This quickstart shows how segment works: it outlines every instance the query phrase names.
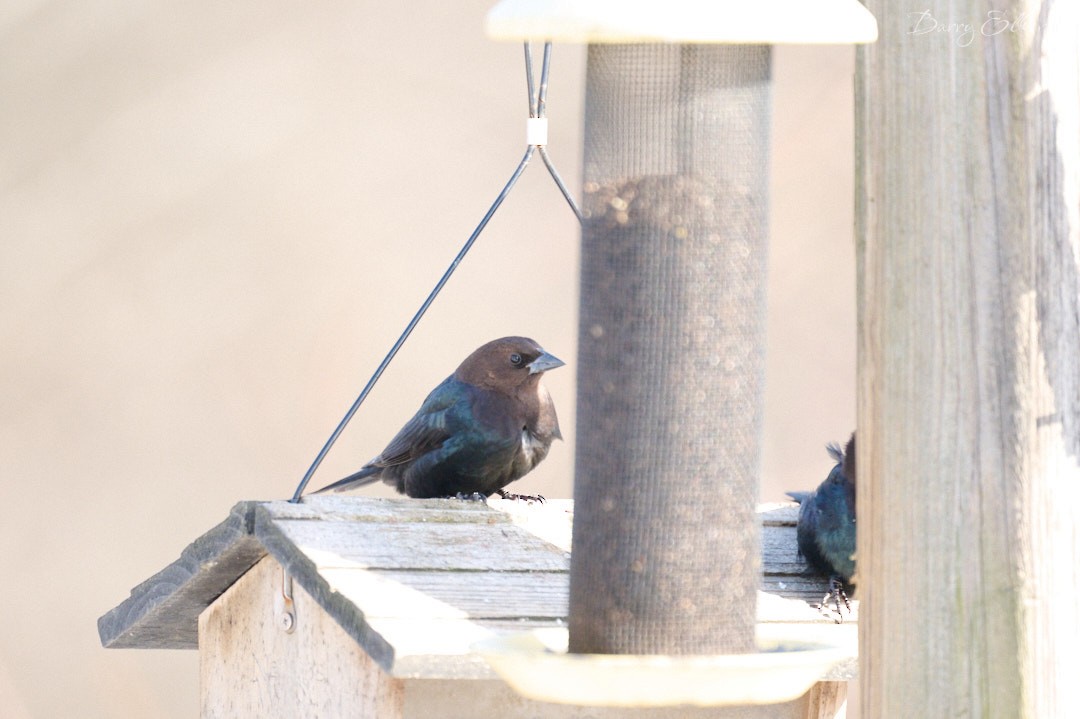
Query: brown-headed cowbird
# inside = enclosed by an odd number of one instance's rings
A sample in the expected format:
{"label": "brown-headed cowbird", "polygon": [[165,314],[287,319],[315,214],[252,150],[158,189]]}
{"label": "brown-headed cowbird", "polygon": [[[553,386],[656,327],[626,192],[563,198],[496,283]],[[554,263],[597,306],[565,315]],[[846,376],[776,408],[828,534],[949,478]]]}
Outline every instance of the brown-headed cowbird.
{"label": "brown-headed cowbird", "polygon": [[427,396],[418,412],[403,427],[384,450],[355,473],[318,491],[340,491],[381,480],[410,497],[426,498],[476,494],[510,496],[502,488],[529,472],[546,456],[554,439],[562,439],[553,402],[540,381],[543,373],[565,363],[543,350],[535,341],[522,337],[505,337],[484,344],[465,359],[459,367]]}
{"label": "brown-headed cowbird", "polygon": [[827,450],[836,462],[828,477],[812,492],[791,492],[787,494],[801,504],[797,526],[797,539],[799,552],[816,572],[830,579],[831,590],[825,601],[831,596],[835,598],[838,614],[840,600],[847,604],[847,594],[852,591],[855,572],[856,528],[856,515],[855,434],[853,433],[844,451],[836,444],[827,445]]}

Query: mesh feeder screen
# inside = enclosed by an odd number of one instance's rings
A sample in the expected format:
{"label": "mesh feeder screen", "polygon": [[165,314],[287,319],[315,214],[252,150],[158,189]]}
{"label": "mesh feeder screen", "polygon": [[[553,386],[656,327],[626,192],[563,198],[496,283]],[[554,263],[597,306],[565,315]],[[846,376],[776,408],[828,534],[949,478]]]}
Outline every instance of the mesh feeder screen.
{"label": "mesh feeder screen", "polygon": [[575,508],[569,626],[571,652],[638,654],[727,654],[753,651],[761,547],[754,507],[758,497],[763,399],[769,112],[769,47],[749,45],[591,45],[588,52],[585,147],[585,222],[582,247]]}

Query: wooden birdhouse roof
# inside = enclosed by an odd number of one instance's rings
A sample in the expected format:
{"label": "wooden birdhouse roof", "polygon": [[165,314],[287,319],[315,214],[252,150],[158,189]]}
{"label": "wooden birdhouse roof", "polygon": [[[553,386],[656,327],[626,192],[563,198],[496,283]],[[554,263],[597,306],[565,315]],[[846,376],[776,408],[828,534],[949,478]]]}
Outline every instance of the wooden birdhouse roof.
{"label": "wooden birdhouse roof", "polygon": [[[484,502],[313,496],[298,504],[282,501],[238,503],[223,522],[190,544],[176,561],[132,590],[131,596],[99,619],[99,633],[104,647],[198,648],[198,616],[265,555],[271,556],[384,671],[401,678],[492,678],[494,673],[470,648],[476,642],[498,633],[565,625],[568,609],[572,501],[562,499],[540,504],[499,500]],[[824,580],[806,575],[806,566],[797,555],[794,527],[796,507],[784,504],[761,508],[764,576],[758,603],[759,622],[790,623],[829,632],[832,643],[842,631],[852,647],[852,661],[834,669],[829,679],[847,679],[855,674],[855,616],[839,628],[813,607],[828,590]]]}

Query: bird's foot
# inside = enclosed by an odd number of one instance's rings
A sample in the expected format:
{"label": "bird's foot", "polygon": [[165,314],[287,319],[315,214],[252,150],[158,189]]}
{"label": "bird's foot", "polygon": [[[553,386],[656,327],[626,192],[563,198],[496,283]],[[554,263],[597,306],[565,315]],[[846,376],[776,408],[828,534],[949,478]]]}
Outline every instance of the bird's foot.
{"label": "bird's foot", "polygon": [[545,502],[545,498],[541,495],[530,495],[510,493],[500,489],[495,492],[503,499],[516,500],[524,500],[530,502],[538,502],[542,504]]}
{"label": "bird's foot", "polygon": [[[822,614],[832,619],[836,624],[841,624],[844,619],[844,614],[841,608],[841,600],[848,615],[851,615],[851,605],[850,600],[844,589],[844,585],[842,581],[833,576],[830,580],[830,589],[823,598],[822,603],[816,606]],[[830,607],[830,599],[832,603]]]}
{"label": "bird's foot", "polygon": [[466,494],[459,492],[448,498],[466,501],[486,501],[486,496],[479,492],[475,492],[468,494]]}

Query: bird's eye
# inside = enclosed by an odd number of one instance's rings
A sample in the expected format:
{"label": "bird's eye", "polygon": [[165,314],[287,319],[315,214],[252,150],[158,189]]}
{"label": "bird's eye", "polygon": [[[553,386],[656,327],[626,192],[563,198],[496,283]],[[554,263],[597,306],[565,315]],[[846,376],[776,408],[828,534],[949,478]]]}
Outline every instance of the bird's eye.
{"label": "bird's eye", "polygon": [[510,356],[510,361],[513,366],[518,367],[522,366],[523,360],[522,356],[517,353],[512,353]]}

